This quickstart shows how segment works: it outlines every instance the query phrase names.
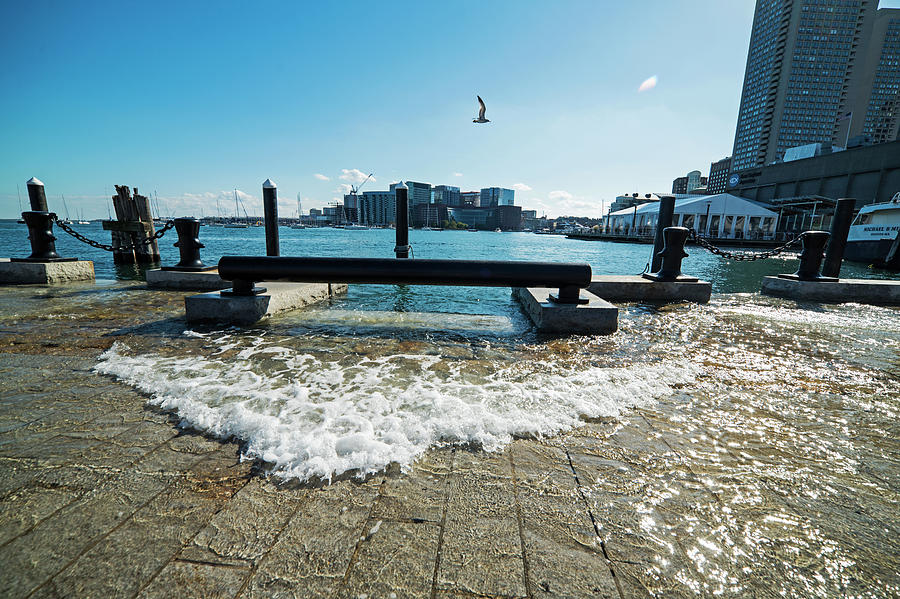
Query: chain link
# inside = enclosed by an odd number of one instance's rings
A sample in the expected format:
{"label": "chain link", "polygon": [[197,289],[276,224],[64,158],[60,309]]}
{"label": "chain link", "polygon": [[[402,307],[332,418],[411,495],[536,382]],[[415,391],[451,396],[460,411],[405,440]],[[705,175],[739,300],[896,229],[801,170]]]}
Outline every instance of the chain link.
{"label": "chain link", "polygon": [[175,225],[174,220],[167,221],[163,227],[152,236],[133,245],[119,247],[109,244],[104,244],[90,239],[79,233],[59,219],[54,212],[51,216],[54,222],[64,231],[78,240],[83,242],[95,248],[112,252],[116,252],[120,251],[125,252],[133,251],[142,246],[148,245],[154,241],[159,239]]}
{"label": "chain link", "polygon": [[803,233],[783,245],[768,251],[762,252],[730,252],[717,247],[708,242],[698,235],[694,229],[690,229],[690,233],[689,238],[703,248],[728,260],[741,261],[752,261],[771,258],[777,256],[802,240],[806,233]]}

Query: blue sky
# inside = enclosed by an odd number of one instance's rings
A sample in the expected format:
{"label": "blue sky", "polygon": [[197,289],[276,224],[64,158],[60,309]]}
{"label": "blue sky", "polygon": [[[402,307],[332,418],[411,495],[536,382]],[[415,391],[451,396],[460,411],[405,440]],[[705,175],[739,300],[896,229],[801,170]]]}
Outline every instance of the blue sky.
{"label": "blue sky", "polygon": [[[361,173],[376,173],[364,189],[383,189],[398,179],[456,185],[467,191],[493,185],[517,188],[517,204],[547,213],[598,216],[618,193],[669,191],[672,179],[730,154],[754,4],[751,0],[649,0],[642,2],[491,2],[191,3],[4,2],[0,8],[0,21],[7,24],[0,43],[0,219],[18,215],[17,183],[27,206],[24,181],[35,175],[45,183],[52,210],[63,211],[59,196],[64,193],[71,213],[81,209],[87,217],[105,217],[113,184],[127,184],[156,194],[169,213],[201,216],[233,211],[232,189],[239,189],[250,212],[261,214],[261,182],[270,177],[278,184],[281,215],[293,215],[300,192],[305,210],[332,202]],[[489,125],[474,125],[477,93],[487,101]],[[640,84],[655,75],[656,87],[639,93]]]}

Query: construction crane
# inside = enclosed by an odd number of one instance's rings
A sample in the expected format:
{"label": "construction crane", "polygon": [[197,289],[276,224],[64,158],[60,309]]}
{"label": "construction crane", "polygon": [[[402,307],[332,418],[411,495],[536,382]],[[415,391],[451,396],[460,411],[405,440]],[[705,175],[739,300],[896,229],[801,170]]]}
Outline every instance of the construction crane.
{"label": "construction crane", "polygon": [[[368,180],[372,178],[374,173],[369,173],[365,179],[357,186],[351,185],[350,195],[357,196],[359,191],[365,184]],[[343,205],[342,214],[344,220],[349,220],[346,205]],[[356,209],[359,210],[359,202],[357,197],[356,204]]]}
{"label": "construction crane", "polygon": [[374,173],[369,173],[365,180],[357,186],[355,188],[352,184],[351,186],[351,190],[350,195],[357,195],[362,186],[364,186],[367,181],[371,178],[372,178]]}

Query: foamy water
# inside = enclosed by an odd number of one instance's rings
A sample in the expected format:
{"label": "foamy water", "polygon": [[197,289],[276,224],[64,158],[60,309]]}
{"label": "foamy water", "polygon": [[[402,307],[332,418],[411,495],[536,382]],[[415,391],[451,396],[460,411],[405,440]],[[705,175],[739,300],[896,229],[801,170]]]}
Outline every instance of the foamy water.
{"label": "foamy water", "polygon": [[673,393],[673,387],[693,381],[698,369],[687,362],[662,362],[635,364],[619,368],[568,365],[557,362],[464,359],[408,353],[349,356],[341,352],[307,352],[264,336],[236,338],[226,333],[200,334],[186,331],[187,336],[204,338],[204,356],[172,357],[156,353],[136,354],[119,342],[102,355],[96,371],[114,376],[151,396],[149,403],[177,413],[185,425],[221,438],[236,437],[245,443],[245,456],[270,462],[274,474],[286,478],[330,478],[350,471],[363,475],[381,470],[393,462],[406,467],[430,447],[446,443],[474,443],[489,451],[501,449],[517,435],[549,436],[579,425],[583,418],[613,417],[630,407],[643,405]]}

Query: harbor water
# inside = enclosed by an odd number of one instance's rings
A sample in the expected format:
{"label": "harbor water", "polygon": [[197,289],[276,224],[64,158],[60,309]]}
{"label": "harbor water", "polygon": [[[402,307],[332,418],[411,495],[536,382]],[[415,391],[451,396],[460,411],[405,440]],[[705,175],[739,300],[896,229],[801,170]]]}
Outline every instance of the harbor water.
{"label": "harbor water", "polygon": [[[634,468],[627,477],[640,492],[631,507],[643,515],[636,531],[664,562],[686,530],[670,517],[696,524],[688,555],[696,567],[680,583],[704,593],[741,593],[742,569],[759,560],[774,570],[772,596],[887,596],[900,594],[897,556],[900,550],[900,309],[867,306],[804,304],[758,294],[762,276],[797,270],[796,254],[750,263],[729,262],[692,246],[682,270],[714,283],[711,304],[621,305],[618,332],[609,336],[537,336],[507,289],[399,286],[351,286],[347,296],[245,328],[187,326],[180,318],[162,318],[153,325],[129,329],[99,357],[95,370],[142,391],[150,404],[176,414],[183,425],[220,438],[240,439],[245,457],[263,461],[270,476],[316,482],[408,467],[432,448],[453,445],[496,453],[518,438],[555,440],[597,421],[617,430],[637,421],[650,423],[653,435],[634,439],[636,452],[667,444],[666,452],[683,458]],[[595,274],[639,274],[648,260],[651,246],[570,240],[559,236],[521,233],[410,231],[415,258],[468,258],[589,262]],[[86,313],[114,314],[123,304],[150,292],[138,288],[139,269],[113,266],[111,257],[57,233],[59,254],[95,260],[98,284],[28,290],[42,302],[22,302],[24,290],[4,290],[0,302],[0,327],[43,310],[48,321],[82,319]],[[392,257],[393,230],[281,229],[281,255]],[[201,228],[202,258],[212,265],[221,255],[264,255],[263,229]],[[26,255],[22,225],[0,223],[0,255]],[[674,491],[673,481],[696,480],[716,499],[698,504]],[[886,278],[893,275],[846,263],[841,276]],[[178,260],[172,237],[160,244],[165,265]],[[599,479],[581,481],[588,498],[608,483]],[[89,237],[109,241],[97,224],[80,228]]]}

